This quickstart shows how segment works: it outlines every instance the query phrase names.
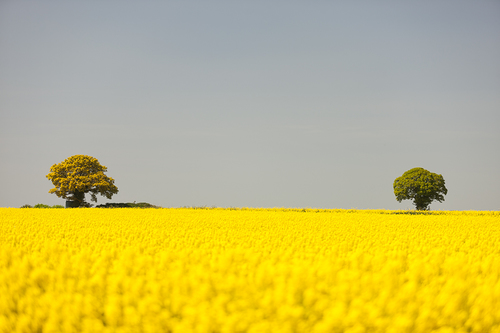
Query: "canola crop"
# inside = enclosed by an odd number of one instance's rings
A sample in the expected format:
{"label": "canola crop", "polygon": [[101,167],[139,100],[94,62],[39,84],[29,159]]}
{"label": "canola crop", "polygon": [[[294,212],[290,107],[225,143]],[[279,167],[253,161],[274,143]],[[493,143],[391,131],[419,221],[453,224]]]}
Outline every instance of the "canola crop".
{"label": "canola crop", "polygon": [[318,332],[500,332],[500,212],[435,212],[413,215],[408,212],[377,210],[251,209],[28,209],[0,208],[0,332]]}

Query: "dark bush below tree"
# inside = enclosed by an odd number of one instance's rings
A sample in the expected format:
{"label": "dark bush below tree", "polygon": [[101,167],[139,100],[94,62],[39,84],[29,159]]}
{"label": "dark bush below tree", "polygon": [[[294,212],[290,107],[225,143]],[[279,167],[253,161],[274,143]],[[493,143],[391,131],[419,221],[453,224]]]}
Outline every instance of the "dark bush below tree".
{"label": "dark bush below tree", "polygon": [[132,203],[108,203],[100,205],[95,206],[95,208],[161,208],[158,206],[156,206],[149,203],[144,202],[134,203],[136,202]]}

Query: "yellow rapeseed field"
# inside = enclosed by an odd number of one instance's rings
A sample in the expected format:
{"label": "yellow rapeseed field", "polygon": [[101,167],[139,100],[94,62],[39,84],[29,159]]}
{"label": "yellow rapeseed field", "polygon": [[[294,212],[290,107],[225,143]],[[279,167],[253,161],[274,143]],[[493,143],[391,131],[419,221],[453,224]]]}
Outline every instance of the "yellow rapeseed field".
{"label": "yellow rapeseed field", "polygon": [[319,332],[500,332],[500,212],[434,212],[415,215],[400,211],[370,210],[232,209],[29,209],[0,208],[0,332]]}

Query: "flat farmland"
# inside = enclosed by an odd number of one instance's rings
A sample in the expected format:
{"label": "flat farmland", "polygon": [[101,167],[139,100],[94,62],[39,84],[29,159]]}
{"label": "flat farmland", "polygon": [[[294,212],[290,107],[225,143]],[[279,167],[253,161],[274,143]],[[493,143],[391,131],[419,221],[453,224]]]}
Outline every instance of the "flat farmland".
{"label": "flat farmland", "polygon": [[500,332],[500,212],[462,211],[415,213],[410,211],[222,208],[116,209],[34,209],[0,208],[0,332],[310,332]]}

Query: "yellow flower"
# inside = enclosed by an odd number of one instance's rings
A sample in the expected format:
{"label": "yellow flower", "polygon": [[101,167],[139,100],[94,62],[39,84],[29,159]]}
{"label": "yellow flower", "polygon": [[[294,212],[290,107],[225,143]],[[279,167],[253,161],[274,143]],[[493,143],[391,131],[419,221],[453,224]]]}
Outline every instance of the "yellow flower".
{"label": "yellow flower", "polygon": [[114,209],[40,210],[0,208],[0,332],[340,332],[495,332],[500,328],[500,233],[498,212],[433,212],[423,215],[410,215],[392,211],[268,209]]}

